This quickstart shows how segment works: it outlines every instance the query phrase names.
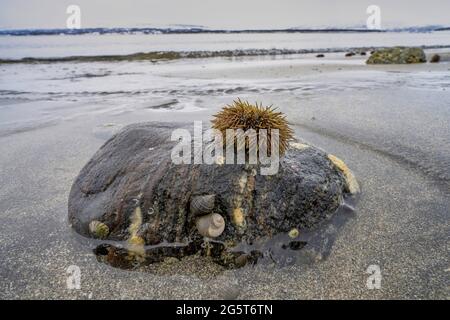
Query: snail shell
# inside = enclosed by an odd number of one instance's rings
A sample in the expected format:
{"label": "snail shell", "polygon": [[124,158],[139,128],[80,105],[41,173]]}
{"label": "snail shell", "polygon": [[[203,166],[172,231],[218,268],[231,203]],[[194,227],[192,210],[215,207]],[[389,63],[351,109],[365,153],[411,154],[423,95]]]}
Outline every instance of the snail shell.
{"label": "snail shell", "polygon": [[223,232],[225,228],[225,221],[223,217],[219,214],[215,213],[211,213],[211,214],[203,216],[197,219],[196,224],[197,229],[200,234],[205,237],[211,238],[215,238],[220,236]]}
{"label": "snail shell", "polygon": [[191,212],[195,215],[204,215],[210,213],[211,213],[214,208],[215,202],[215,195],[213,194],[211,195],[206,195],[193,197],[190,204],[190,208]]}
{"label": "snail shell", "polygon": [[105,224],[99,221],[95,220],[94,220],[89,223],[89,231],[91,235],[95,238],[101,239],[105,239],[108,236],[109,232],[109,227]]}

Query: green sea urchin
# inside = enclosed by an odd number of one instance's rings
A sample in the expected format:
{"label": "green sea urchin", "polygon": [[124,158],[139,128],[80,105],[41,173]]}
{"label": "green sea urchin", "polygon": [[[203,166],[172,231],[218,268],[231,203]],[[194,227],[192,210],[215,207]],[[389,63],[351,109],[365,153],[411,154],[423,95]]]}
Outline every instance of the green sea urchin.
{"label": "green sea urchin", "polygon": [[[227,129],[242,129],[244,132],[251,129],[255,130],[259,139],[259,130],[267,129],[267,144],[268,152],[271,153],[271,146],[272,134],[271,130],[277,129],[279,136],[279,155],[283,155],[289,146],[289,141],[293,139],[293,131],[289,126],[287,121],[284,115],[271,106],[265,107],[257,103],[251,105],[249,102],[238,99],[231,104],[224,107],[220,112],[215,115],[212,121],[212,127],[220,131],[225,139]],[[246,143],[246,150],[253,143],[257,141],[250,141]]]}

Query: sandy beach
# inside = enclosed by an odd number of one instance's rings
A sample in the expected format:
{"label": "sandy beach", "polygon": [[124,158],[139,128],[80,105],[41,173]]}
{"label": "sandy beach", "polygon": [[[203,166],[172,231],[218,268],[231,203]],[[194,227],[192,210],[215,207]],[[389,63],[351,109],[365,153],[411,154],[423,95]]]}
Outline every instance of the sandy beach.
{"label": "sandy beach", "polygon": [[[342,53],[331,53],[320,59],[313,54],[284,56],[198,59],[194,64],[185,59],[158,64],[134,62],[89,64],[81,63],[0,65],[0,88],[9,95],[0,97],[0,285],[0,298],[135,299],[362,299],[366,298],[413,299],[449,299],[449,256],[450,160],[450,62],[401,66],[367,66],[363,55],[345,59]],[[237,270],[225,270],[204,258],[192,257],[132,271],[121,270],[98,262],[87,242],[71,230],[67,220],[67,200],[72,183],[83,166],[106,140],[127,124],[145,121],[209,121],[212,114],[237,97],[274,105],[286,114],[298,138],[338,156],[352,169],[362,187],[362,193],[353,214],[333,235],[333,245],[329,254],[310,264],[299,263],[284,267],[273,265],[248,266]],[[371,265],[380,265],[383,286],[378,290],[368,290],[366,269]],[[81,290],[68,290],[67,285],[67,267],[77,265],[81,270]],[[446,53],[445,49],[427,50],[427,56],[435,52]],[[129,95],[136,95],[130,104]]]}

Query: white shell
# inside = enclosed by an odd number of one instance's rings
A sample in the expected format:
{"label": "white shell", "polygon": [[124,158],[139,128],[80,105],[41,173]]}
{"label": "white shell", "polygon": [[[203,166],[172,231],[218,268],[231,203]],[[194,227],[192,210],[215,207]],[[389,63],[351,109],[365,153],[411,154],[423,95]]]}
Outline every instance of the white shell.
{"label": "white shell", "polygon": [[197,229],[200,234],[205,237],[211,238],[215,238],[220,236],[223,232],[225,228],[225,221],[223,217],[219,214],[215,213],[211,213],[211,214],[203,216],[197,219],[196,224]]}

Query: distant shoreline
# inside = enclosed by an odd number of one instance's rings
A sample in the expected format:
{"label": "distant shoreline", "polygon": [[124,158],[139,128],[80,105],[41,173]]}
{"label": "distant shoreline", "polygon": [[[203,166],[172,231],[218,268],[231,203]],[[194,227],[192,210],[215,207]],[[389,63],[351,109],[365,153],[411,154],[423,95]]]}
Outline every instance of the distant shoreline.
{"label": "distant shoreline", "polygon": [[151,27],[141,28],[92,28],[70,29],[65,28],[51,29],[8,29],[0,30],[0,36],[32,36],[55,35],[76,35],[99,34],[230,34],[253,33],[372,33],[395,32],[427,32],[450,31],[450,27],[440,26],[427,26],[423,27],[416,27],[373,30],[365,28],[313,28],[309,29],[303,28],[264,29],[241,29],[237,30],[217,29],[210,29],[197,27],[191,28],[155,28]]}
{"label": "distant shoreline", "polygon": [[[132,61],[148,61],[152,62],[182,59],[208,58],[221,57],[236,57],[259,56],[269,56],[284,55],[303,54],[326,53],[353,52],[357,53],[370,51],[386,47],[353,47],[351,48],[336,48],[312,49],[245,49],[210,51],[162,51],[140,52],[131,54],[119,55],[85,55],[57,57],[27,57],[19,59],[0,59],[0,64],[29,64],[52,63],[77,62],[109,62]],[[443,49],[450,48],[450,44],[446,45],[416,46],[423,49]]]}

